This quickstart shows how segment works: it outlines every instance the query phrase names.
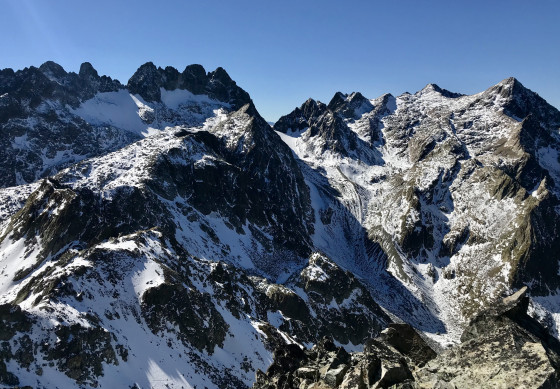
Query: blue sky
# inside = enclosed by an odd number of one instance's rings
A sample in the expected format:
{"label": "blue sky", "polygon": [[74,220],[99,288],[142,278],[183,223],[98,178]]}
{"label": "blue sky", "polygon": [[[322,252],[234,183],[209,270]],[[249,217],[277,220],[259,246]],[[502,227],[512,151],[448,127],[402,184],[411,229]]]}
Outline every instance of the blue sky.
{"label": "blue sky", "polygon": [[249,92],[262,115],[273,122],[310,97],[326,102],[338,91],[348,92],[359,91],[371,99],[387,92],[398,95],[406,91],[415,92],[431,82],[455,92],[476,93],[512,75],[556,106],[560,108],[560,0],[520,1],[431,1],[427,0],[403,1],[265,1],[212,1],[153,1],[0,0],[0,53],[0,67],[19,69],[53,60],[69,71],[78,71],[81,62],[88,61],[99,71],[125,83],[141,64],[150,61],[161,67],[171,65],[182,71],[187,64],[201,63],[208,71],[222,65],[240,86]]}

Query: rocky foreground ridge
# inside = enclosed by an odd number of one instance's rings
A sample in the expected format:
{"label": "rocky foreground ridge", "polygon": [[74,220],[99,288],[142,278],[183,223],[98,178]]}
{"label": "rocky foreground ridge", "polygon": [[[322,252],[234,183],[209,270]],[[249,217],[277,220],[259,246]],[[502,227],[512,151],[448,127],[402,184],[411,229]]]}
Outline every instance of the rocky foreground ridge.
{"label": "rocky foreground ridge", "polygon": [[[472,97],[450,92],[431,84],[417,93],[369,99],[359,93],[337,93],[327,105],[310,99],[271,127],[261,116],[247,93],[221,68],[207,73],[200,65],[188,65],[183,72],[144,63],[125,85],[97,73],[87,62],[74,74],[49,61],[37,68],[0,71],[0,379],[1,385],[58,388],[140,387],[237,388],[283,383],[344,385],[452,385],[468,387],[470,382],[508,387],[514,369],[544,387],[556,383],[556,340],[560,318],[558,278],[560,243],[560,112],[512,77]],[[527,284],[532,300],[513,298],[496,307],[496,300]],[[521,379],[511,386],[534,387]]]}
{"label": "rocky foreground ridge", "polygon": [[525,288],[506,298],[494,308],[480,314],[472,320],[463,333],[460,344],[443,351],[438,355],[413,328],[406,324],[391,324],[378,337],[367,341],[362,352],[348,353],[344,348],[336,346],[330,338],[325,338],[308,350],[303,350],[296,345],[286,345],[276,350],[273,363],[265,373],[259,371],[253,389],[277,389],[281,388],[314,389],[340,388],[349,389],[384,388],[522,388],[560,388],[560,342],[549,334],[545,328],[527,314],[529,300]]}

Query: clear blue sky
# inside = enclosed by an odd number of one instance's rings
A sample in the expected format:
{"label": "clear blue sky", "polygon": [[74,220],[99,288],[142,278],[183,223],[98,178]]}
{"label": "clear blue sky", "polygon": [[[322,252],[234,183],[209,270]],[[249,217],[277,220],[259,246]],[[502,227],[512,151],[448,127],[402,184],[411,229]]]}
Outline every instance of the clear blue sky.
{"label": "clear blue sky", "polygon": [[0,0],[0,67],[19,69],[53,60],[69,71],[78,71],[80,62],[90,61],[99,72],[125,82],[143,62],[152,61],[159,66],[171,65],[182,71],[187,64],[201,63],[208,71],[222,65],[240,86],[249,92],[262,115],[273,122],[310,97],[327,102],[336,91],[361,91],[365,96],[373,98],[387,92],[398,95],[406,91],[415,92],[430,82],[456,92],[477,93],[511,75],[556,106],[560,108],[560,0],[410,1],[312,1],[186,0],[178,1],[111,0],[84,1],[70,0]]}

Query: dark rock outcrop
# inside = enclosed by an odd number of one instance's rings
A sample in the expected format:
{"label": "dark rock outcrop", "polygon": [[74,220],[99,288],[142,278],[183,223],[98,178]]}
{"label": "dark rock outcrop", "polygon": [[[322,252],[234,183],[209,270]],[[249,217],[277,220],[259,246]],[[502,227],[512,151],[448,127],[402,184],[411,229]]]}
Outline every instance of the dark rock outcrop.
{"label": "dark rock outcrop", "polygon": [[92,98],[98,93],[119,91],[124,87],[121,83],[106,76],[99,76],[90,63],[81,64],[80,73],[66,72],[59,64],[49,61],[37,68],[31,67],[15,72],[11,69],[0,70],[0,187],[4,187],[30,183],[82,159],[115,150],[138,139],[137,135],[112,128],[100,128],[93,126],[70,112],[76,108],[84,101]]}
{"label": "dark rock outcrop", "polygon": [[327,109],[326,105],[318,101],[316,101],[310,98],[300,107],[296,109],[289,114],[281,117],[274,125],[275,130],[283,133],[300,131],[311,126]]}
{"label": "dark rock outcrop", "polygon": [[362,344],[371,337],[378,335],[381,331],[391,320],[375,301],[366,287],[352,273],[345,271],[322,255],[316,253],[312,254],[306,267],[297,275],[292,277],[282,286],[261,282],[257,287],[264,297],[262,305],[272,312],[277,311],[286,319],[278,328],[290,334],[301,343],[313,344],[319,339],[328,336],[340,344],[349,345],[357,345]]}
{"label": "dark rock outcrop", "polygon": [[273,125],[275,130],[290,135],[308,129],[302,136],[305,142],[309,143],[309,152],[318,156],[328,152],[347,157],[360,159],[364,162],[370,164],[379,162],[379,158],[374,149],[374,144],[382,139],[382,135],[380,131],[380,119],[389,112],[388,105],[392,96],[387,95],[377,101],[376,105],[359,93],[353,93],[349,95],[337,92],[327,105],[312,99],[308,100],[289,114],[282,117]]}
{"label": "dark rock outcrop", "polygon": [[215,71],[206,73],[205,69],[200,65],[196,64],[187,66],[181,74],[177,69],[169,66],[164,69],[157,67],[151,62],[147,62],[138,69],[130,79],[127,84],[127,88],[131,93],[140,95],[146,102],[161,102],[161,96],[160,87],[168,90],[185,89],[196,95],[205,94],[213,99],[231,104],[232,108],[235,110],[239,109],[246,104],[252,104],[249,94],[239,87],[222,67],[218,67]]}
{"label": "dark rock outcrop", "polygon": [[390,331],[377,338],[367,341],[363,352],[349,354],[344,348],[336,346],[330,338],[324,338],[309,350],[302,350],[297,346],[293,345],[277,350],[274,356],[274,361],[266,373],[258,371],[256,377],[255,389],[269,389],[292,388],[307,389],[340,388],[349,389],[386,388],[398,385],[405,387],[414,383],[412,372],[417,363],[424,363],[434,358],[435,353],[410,326],[402,324],[390,326]]}

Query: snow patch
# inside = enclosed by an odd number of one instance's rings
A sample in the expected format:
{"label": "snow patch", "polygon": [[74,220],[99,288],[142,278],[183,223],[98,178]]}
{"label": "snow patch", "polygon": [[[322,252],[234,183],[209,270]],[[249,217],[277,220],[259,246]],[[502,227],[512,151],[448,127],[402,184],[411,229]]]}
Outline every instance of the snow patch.
{"label": "snow patch", "polygon": [[113,126],[131,132],[138,134],[145,134],[149,126],[143,122],[139,115],[139,108],[146,106],[139,99],[131,94],[126,90],[123,89],[115,92],[107,92],[99,93],[91,99],[84,102],[76,109],[70,109],[70,111],[83,119],[87,122],[93,125],[102,125]]}
{"label": "snow patch", "polygon": [[144,264],[144,268],[138,269],[132,277],[132,284],[135,292],[140,300],[146,290],[151,288],[156,287],[164,283],[165,281],[163,274],[163,268],[157,263],[153,261],[149,261]]}

